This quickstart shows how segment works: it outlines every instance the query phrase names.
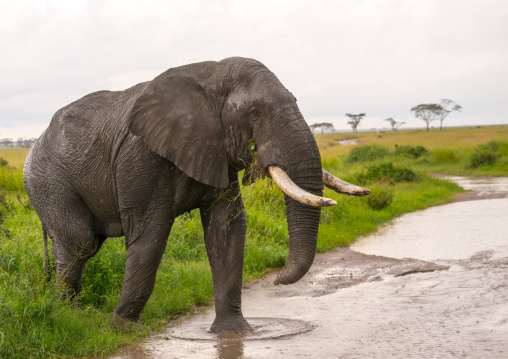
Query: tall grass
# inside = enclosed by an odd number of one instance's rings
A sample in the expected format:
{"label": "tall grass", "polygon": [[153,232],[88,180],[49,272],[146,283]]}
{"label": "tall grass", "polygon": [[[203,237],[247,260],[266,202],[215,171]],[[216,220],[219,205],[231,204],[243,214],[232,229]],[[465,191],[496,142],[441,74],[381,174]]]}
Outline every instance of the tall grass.
{"label": "tall grass", "polygon": [[0,186],[6,190],[12,192],[20,191],[24,191],[23,178],[23,174],[21,169],[12,168],[8,166],[0,166]]}
{"label": "tall grass", "polygon": [[24,164],[30,148],[0,148],[0,157],[4,158],[12,168],[22,168]]}
{"label": "tall grass", "polygon": [[[127,344],[135,342],[149,334],[159,330],[173,318],[203,305],[211,305],[213,298],[212,280],[205,249],[199,211],[193,211],[180,217],[175,221],[158,274],[154,292],[142,314],[143,327],[132,327],[127,333],[120,332],[110,325],[110,318],[120,296],[126,255],[123,238],[109,238],[96,256],[86,264],[82,294],[74,301],[60,301],[53,290],[54,280],[46,284],[43,272],[43,246],[40,222],[23,189],[21,170],[22,163],[15,168],[0,166],[0,358],[104,356]],[[346,246],[359,236],[375,230],[380,224],[404,213],[449,201],[461,189],[454,184],[427,176],[432,172],[455,173],[506,173],[505,139],[491,133],[480,140],[472,136],[469,146],[453,142],[468,133],[482,133],[467,129],[461,129],[456,132],[443,130],[449,137],[448,142],[437,139],[435,144],[424,132],[386,134],[381,138],[373,134],[358,134],[358,145],[345,147],[328,135],[325,148],[321,147],[323,166],[330,172],[350,182],[360,181],[373,190],[373,199],[343,196],[325,188],[325,195],[338,201],[338,206],[322,210],[317,248],[318,252],[328,251],[339,245]],[[288,239],[283,194],[270,180],[264,179],[242,189],[248,220],[248,228],[244,267],[244,280],[249,281],[285,264],[288,251]],[[496,163],[474,168],[470,167],[470,157],[476,147],[494,140],[500,143]],[[383,153],[382,157],[348,162],[347,157],[352,148],[375,144]],[[405,147],[402,154],[395,151],[395,146],[423,146],[428,150],[417,157]],[[11,158],[16,158],[15,151],[10,151]],[[0,157],[8,158],[0,150]],[[52,267],[54,259],[50,254]]]}

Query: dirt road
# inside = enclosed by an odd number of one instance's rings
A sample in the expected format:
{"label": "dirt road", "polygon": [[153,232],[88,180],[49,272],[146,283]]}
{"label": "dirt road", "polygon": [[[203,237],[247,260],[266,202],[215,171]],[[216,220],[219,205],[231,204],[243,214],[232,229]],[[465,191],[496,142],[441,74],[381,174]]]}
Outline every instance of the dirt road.
{"label": "dirt road", "polygon": [[508,199],[504,190],[497,190],[495,195],[484,196],[482,191],[469,194],[469,200],[432,208],[403,216],[374,234],[363,239],[350,249],[344,249],[318,256],[309,273],[297,284],[289,286],[272,286],[273,276],[252,284],[243,294],[243,311],[256,331],[243,335],[217,335],[206,332],[214,318],[213,310],[183,318],[164,333],[150,339],[147,343],[122,351],[116,358],[321,358],[508,358],[508,220]]}

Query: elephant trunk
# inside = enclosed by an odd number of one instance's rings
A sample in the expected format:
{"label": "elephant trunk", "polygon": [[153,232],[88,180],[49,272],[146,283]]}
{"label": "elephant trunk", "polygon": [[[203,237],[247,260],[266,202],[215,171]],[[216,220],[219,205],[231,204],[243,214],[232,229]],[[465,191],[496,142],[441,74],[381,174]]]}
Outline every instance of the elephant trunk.
{"label": "elephant trunk", "polygon": [[[304,276],[310,268],[315,256],[320,215],[320,208],[304,203],[303,204],[285,194],[285,199],[289,239],[289,255],[285,266],[276,279],[274,284],[290,284],[296,282]],[[302,130],[288,135],[289,139],[288,143],[297,144],[294,148],[286,151],[288,161],[285,168],[292,181],[299,187],[305,191],[317,196],[323,196],[323,186],[321,160],[318,148],[312,133],[302,118]]]}
{"label": "elephant trunk", "polygon": [[285,195],[286,210],[289,236],[289,253],[287,262],[283,269],[278,275],[273,284],[291,284],[296,282],[304,276],[310,268],[314,260],[317,242],[317,238],[320,214],[320,209],[302,204]]}

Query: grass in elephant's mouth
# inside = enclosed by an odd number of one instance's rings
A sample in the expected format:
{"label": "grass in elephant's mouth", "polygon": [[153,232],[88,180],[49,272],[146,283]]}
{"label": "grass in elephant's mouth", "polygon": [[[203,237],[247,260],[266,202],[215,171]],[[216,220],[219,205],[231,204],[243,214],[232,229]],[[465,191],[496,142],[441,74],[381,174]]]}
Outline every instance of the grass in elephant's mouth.
{"label": "grass in elephant's mouth", "polygon": [[[211,275],[206,255],[199,213],[195,211],[179,217],[174,225],[158,275],[155,291],[142,314],[144,326],[123,334],[110,326],[111,314],[117,303],[121,290],[125,260],[123,238],[109,239],[99,253],[87,264],[83,291],[78,301],[59,301],[53,289],[53,282],[46,283],[43,274],[43,243],[39,219],[28,203],[23,188],[20,169],[0,167],[0,184],[6,190],[0,191],[0,358],[101,356],[112,352],[119,347],[136,341],[150,333],[160,330],[172,318],[202,305],[212,304],[213,295]],[[325,189],[325,196],[337,199],[338,205],[322,211],[317,250],[323,252],[340,245],[347,245],[360,236],[376,229],[381,223],[407,212],[424,208],[451,200],[454,194],[461,191],[456,185],[429,177],[426,173],[441,172],[457,174],[487,174],[508,175],[508,155],[507,150],[508,126],[499,127],[494,132],[492,128],[446,130],[448,137],[434,130],[435,139],[424,132],[404,131],[386,134],[381,139],[375,134],[359,134],[359,144],[377,144],[386,148],[384,157],[370,162],[357,163],[345,160],[352,146],[335,145],[334,135],[318,136],[325,169],[349,182],[357,182],[371,189],[378,200],[375,206],[365,198],[342,196]],[[244,269],[244,281],[260,277],[267,271],[284,265],[288,251],[284,201],[281,191],[268,180],[260,180],[242,190],[248,217],[248,229]],[[469,159],[478,144],[486,143],[493,140],[499,141],[496,163],[475,168],[469,167]],[[419,158],[398,154],[394,150],[394,143],[401,145],[422,145],[429,151]],[[21,156],[12,151],[5,154],[0,151],[0,156],[8,159]],[[409,168],[416,173],[416,178],[399,176]],[[459,139],[469,135],[470,146]],[[393,163],[392,167],[380,166],[385,163]]]}

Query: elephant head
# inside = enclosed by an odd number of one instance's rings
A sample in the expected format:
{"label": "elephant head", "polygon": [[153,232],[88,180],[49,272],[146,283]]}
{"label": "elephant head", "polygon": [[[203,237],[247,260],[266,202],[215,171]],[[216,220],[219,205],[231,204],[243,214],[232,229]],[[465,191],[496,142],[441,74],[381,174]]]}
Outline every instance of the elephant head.
{"label": "elephant head", "polygon": [[198,181],[215,188],[226,188],[229,184],[229,173],[247,168],[253,161],[252,148],[254,143],[262,175],[271,176],[285,193],[290,252],[286,265],[277,278],[275,283],[288,284],[298,281],[310,268],[315,254],[320,213],[320,207],[334,205],[335,201],[321,197],[324,183],[342,194],[365,195],[371,191],[344,182],[322,170],[320,154],[314,137],[298,108],[295,97],[283,86],[274,74],[258,61],[242,58],[229,58],[218,62],[203,62],[170,69],[148,83],[132,107],[128,121],[131,132],[142,137],[149,149],[173,162],[181,171]]}

